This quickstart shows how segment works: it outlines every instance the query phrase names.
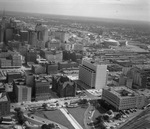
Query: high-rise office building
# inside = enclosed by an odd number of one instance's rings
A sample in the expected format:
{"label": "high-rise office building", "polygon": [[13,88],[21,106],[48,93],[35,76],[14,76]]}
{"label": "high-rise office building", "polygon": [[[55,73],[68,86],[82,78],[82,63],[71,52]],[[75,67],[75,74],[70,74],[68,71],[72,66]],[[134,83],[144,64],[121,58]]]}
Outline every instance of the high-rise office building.
{"label": "high-rise office building", "polygon": [[79,68],[79,80],[86,84],[88,86],[92,88],[99,89],[101,89],[105,87],[106,86],[107,78],[107,65],[102,64],[98,64],[93,61],[89,60],[82,60],[82,63]]}
{"label": "high-rise office building", "polygon": [[31,101],[31,92],[32,94],[31,89],[32,91],[31,87],[26,86],[25,81],[25,79],[15,79],[13,82],[15,95],[18,103],[19,102]]}
{"label": "high-rise office building", "polygon": [[21,29],[20,34],[21,42],[29,41],[28,40],[28,31],[22,30]]}
{"label": "high-rise office building", "polygon": [[5,32],[5,41],[7,42],[11,40],[13,40],[13,29],[6,29]]}
{"label": "high-rise office building", "polygon": [[29,30],[28,41],[28,42],[32,47],[36,47],[37,45],[37,32],[34,30]]}
{"label": "high-rise office building", "polygon": [[35,99],[36,100],[44,100],[49,99],[50,91],[49,86],[50,88],[50,82],[43,76],[36,75],[35,77],[33,91],[33,96]]}
{"label": "high-rise office building", "polygon": [[37,24],[35,28],[35,29],[37,32],[37,38],[39,41],[43,41],[39,43],[43,44],[39,46],[44,46],[45,48],[45,43],[48,42],[48,27],[46,25],[38,24]]}

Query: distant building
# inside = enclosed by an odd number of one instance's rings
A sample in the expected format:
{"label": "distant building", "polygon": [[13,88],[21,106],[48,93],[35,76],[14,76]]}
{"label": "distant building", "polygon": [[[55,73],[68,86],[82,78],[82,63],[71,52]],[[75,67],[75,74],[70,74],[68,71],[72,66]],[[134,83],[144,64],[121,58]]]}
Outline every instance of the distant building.
{"label": "distant building", "polygon": [[53,39],[48,42],[47,43],[47,48],[52,49],[56,49],[56,50],[60,49],[61,45],[61,42],[59,40]]}
{"label": "distant building", "polygon": [[25,57],[26,64],[28,62],[32,62],[36,63],[37,56],[37,52],[34,50],[28,50]]}
{"label": "distant building", "polygon": [[41,44],[44,44],[40,46],[43,46],[45,49],[45,43],[48,42],[48,29],[47,25],[37,24],[35,28],[35,29],[37,32],[37,37],[38,41],[41,41]]}
{"label": "distant building", "polygon": [[28,41],[28,42],[32,47],[36,47],[37,45],[37,32],[34,30],[29,30]]}
{"label": "distant building", "polygon": [[7,42],[11,40],[13,40],[13,29],[6,29],[5,32],[5,41]]}
{"label": "distant building", "polygon": [[28,31],[22,30],[20,32],[21,43],[22,42],[28,41],[28,33],[29,35]]}
{"label": "distant building", "polygon": [[35,78],[33,74],[31,73],[27,73],[27,71],[25,75],[26,85],[32,87],[34,86],[34,79],[35,81],[34,77]]}
{"label": "distant building", "polygon": [[72,45],[70,44],[65,44],[65,49],[66,51],[70,51],[72,49]]}
{"label": "distant building", "polygon": [[79,68],[79,80],[86,84],[88,86],[92,88],[99,89],[101,89],[105,87],[106,86],[107,78],[107,65],[99,64],[96,63],[90,60],[82,60],[82,63]]}
{"label": "distant building", "polygon": [[134,67],[132,68],[128,71],[126,77],[127,75],[127,78],[131,80],[132,78],[132,87],[135,88],[139,88],[137,89],[142,88],[150,88],[150,69],[141,68],[143,69],[141,69],[137,67]]}
{"label": "distant building", "polygon": [[72,44],[72,50],[77,51],[83,51],[83,45],[78,43],[74,43],[76,44]]}
{"label": "distant building", "polygon": [[21,67],[22,65],[22,56],[18,53],[13,53],[15,54],[11,55],[12,61],[12,66],[16,66]]}
{"label": "distant building", "polygon": [[53,50],[43,49],[40,51],[40,56],[43,58],[47,59],[47,61],[51,62],[52,61],[57,62],[61,62],[62,60],[62,55],[63,57],[62,51]]}
{"label": "distant building", "polygon": [[76,94],[76,83],[68,78],[67,76],[61,76],[59,77],[53,77],[52,85],[52,89],[57,93],[59,97],[74,97]]}
{"label": "distant building", "polygon": [[46,69],[45,65],[38,64],[34,64],[33,66],[32,64],[32,70],[34,74],[45,74],[46,73]]}
{"label": "distant building", "polygon": [[60,41],[64,43],[64,42],[68,42],[69,36],[69,34],[64,31],[55,31],[54,34],[55,38],[60,40]]}
{"label": "distant building", "polygon": [[111,87],[103,89],[102,94],[102,99],[106,101],[108,103],[115,107],[117,110],[121,110],[133,108],[142,108],[145,104],[145,96],[138,93],[124,86],[121,86],[117,87]]}
{"label": "distant building", "polygon": [[58,64],[54,63],[47,63],[46,66],[46,73],[49,74],[54,74],[58,73]]}
{"label": "distant building", "polygon": [[15,51],[19,51],[21,44],[21,42],[20,41],[12,40],[11,41],[7,41],[9,42],[7,43],[10,49],[10,50]]}
{"label": "distant building", "polygon": [[0,116],[5,116],[10,114],[10,101],[8,97],[6,92],[2,92],[1,94],[0,92]]}
{"label": "distant building", "polygon": [[63,51],[63,60],[67,60],[76,61],[77,59],[77,57],[78,53],[71,51]]}
{"label": "distant building", "polygon": [[13,82],[15,95],[17,100],[17,102],[22,102],[31,101],[31,95],[32,91],[30,90],[32,90],[30,86],[29,88],[25,83],[25,79],[15,79]]}
{"label": "distant building", "polygon": [[78,63],[69,61],[64,61],[66,62],[59,62],[58,64],[58,68],[59,70],[68,68],[77,67],[79,66]]}
{"label": "distant building", "polygon": [[38,76],[35,76],[34,84],[33,91],[33,95],[35,99],[36,100],[44,100],[49,99],[50,91],[49,86],[50,88],[50,83],[45,77],[37,75]]}
{"label": "distant building", "polygon": [[12,62],[10,59],[2,58],[0,60],[0,67],[3,68],[11,68],[12,64],[11,62]]}

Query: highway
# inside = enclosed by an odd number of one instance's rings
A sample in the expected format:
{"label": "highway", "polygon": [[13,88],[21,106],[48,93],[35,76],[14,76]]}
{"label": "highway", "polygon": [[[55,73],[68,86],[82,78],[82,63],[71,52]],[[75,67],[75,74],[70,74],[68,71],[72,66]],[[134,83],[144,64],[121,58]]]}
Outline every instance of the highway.
{"label": "highway", "polygon": [[62,108],[60,108],[60,110],[66,117],[68,119],[75,129],[83,129],[81,126],[73,117],[67,110],[68,109]]}

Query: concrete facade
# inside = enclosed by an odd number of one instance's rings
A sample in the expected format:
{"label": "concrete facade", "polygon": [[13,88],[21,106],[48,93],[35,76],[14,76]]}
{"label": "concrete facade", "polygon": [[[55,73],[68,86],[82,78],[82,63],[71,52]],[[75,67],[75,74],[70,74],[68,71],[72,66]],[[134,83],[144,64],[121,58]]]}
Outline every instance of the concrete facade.
{"label": "concrete facade", "polygon": [[145,96],[133,91],[133,90],[130,89],[124,86],[119,86],[121,87],[111,87],[113,88],[109,87],[110,88],[103,89],[102,94],[102,99],[104,100],[113,106],[118,110],[121,110],[133,108],[137,107],[138,108],[142,108],[145,104]]}
{"label": "concrete facade", "polygon": [[106,86],[107,76],[107,65],[103,65],[97,64],[89,60],[83,60],[81,66],[80,64],[79,73],[79,79],[84,83],[92,88],[99,89],[101,89],[105,87]]}

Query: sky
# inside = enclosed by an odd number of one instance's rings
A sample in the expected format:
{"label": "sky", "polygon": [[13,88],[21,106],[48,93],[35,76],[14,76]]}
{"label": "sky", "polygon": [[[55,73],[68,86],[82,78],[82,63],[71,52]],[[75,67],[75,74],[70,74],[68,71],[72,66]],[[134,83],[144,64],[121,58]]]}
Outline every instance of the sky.
{"label": "sky", "polygon": [[81,16],[91,17],[108,18],[120,19],[137,20],[149,21],[150,23],[150,0],[0,0],[0,9],[3,10],[3,9],[10,11],[25,12],[38,13],[53,14],[62,15]]}

